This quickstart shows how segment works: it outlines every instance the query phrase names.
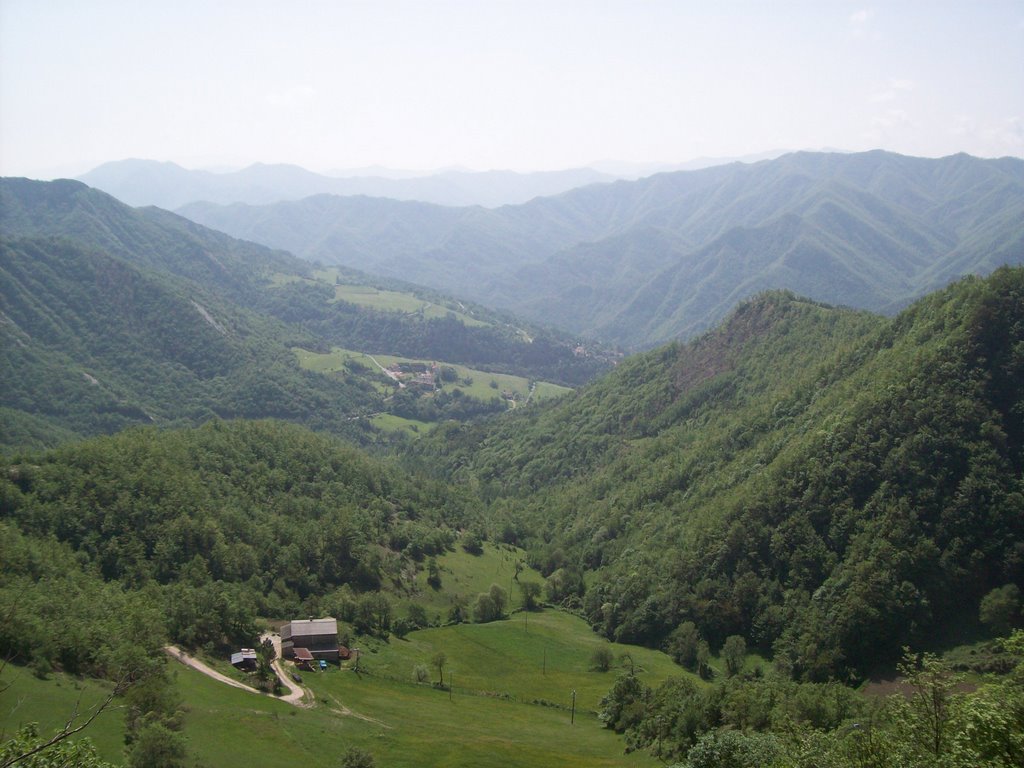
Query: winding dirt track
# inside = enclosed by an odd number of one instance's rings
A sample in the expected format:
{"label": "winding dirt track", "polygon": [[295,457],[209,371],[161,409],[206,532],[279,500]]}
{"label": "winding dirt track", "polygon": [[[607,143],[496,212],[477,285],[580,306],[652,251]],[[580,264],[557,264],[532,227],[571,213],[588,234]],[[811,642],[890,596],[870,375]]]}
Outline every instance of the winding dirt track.
{"label": "winding dirt track", "polygon": [[[164,650],[167,654],[181,663],[194,669],[217,681],[245,691],[259,695],[266,694],[250,686],[228,677],[217,671],[175,646],[165,646]],[[308,689],[294,684],[284,671],[279,659],[275,658],[271,665],[281,682],[290,691],[287,695],[274,698],[299,707],[308,708],[312,706],[314,699],[313,695]],[[275,650],[280,651],[280,638],[275,640]]]}

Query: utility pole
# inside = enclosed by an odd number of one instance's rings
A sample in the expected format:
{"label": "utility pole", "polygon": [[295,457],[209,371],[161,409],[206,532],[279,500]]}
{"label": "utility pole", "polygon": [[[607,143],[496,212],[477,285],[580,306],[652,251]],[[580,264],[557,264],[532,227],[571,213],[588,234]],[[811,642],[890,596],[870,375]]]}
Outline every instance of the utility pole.
{"label": "utility pole", "polygon": [[575,712],[576,696],[576,691],[574,688],[572,691],[572,698],[571,721],[571,725],[575,724],[574,723]]}
{"label": "utility pole", "polygon": [[545,646],[543,653],[543,660],[542,675],[546,676],[546,648]]}
{"label": "utility pole", "polygon": [[449,676],[449,701],[452,702],[453,682],[453,674],[450,669]]}

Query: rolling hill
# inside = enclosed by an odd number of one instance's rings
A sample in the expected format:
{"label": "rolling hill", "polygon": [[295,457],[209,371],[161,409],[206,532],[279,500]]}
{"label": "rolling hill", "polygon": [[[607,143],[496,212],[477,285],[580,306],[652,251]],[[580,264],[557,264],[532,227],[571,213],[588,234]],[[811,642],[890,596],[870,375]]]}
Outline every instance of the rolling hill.
{"label": "rolling hill", "polygon": [[1024,261],[1024,160],[983,160],[964,155],[932,160],[877,151],[857,154],[797,153],[750,165],[734,164],[589,187],[494,210],[446,207],[379,199],[321,196],[266,206],[191,204],[179,212],[204,225],[327,263],[352,266],[377,274],[400,277],[556,325],[566,330],[640,348],[708,330],[742,299],[766,289],[789,289],[817,300],[888,313],[964,274],[986,274],[1001,265]]}
{"label": "rolling hill", "polygon": [[0,181],[0,233],[2,240],[0,311],[3,355],[2,378],[3,445],[45,446],[74,436],[110,432],[138,423],[198,423],[212,417],[277,417],[356,437],[364,435],[358,416],[387,410],[371,378],[343,371],[326,376],[300,369],[294,348],[326,353],[333,345],[374,353],[394,353],[577,384],[609,364],[607,360],[575,354],[576,341],[532,327],[525,328],[476,307],[394,283],[380,291],[353,270],[317,273],[309,263],[291,255],[234,239],[157,208],[133,209],[78,182]]}

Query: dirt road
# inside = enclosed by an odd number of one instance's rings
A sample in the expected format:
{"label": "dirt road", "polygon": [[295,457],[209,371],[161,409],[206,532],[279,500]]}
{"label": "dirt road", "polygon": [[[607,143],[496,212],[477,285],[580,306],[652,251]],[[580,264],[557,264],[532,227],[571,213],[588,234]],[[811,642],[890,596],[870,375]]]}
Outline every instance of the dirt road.
{"label": "dirt road", "polygon": [[283,685],[288,689],[289,693],[280,699],[298,706],[307,708],[312,706],[315,699],[312,692],[300,685],[294,683],[286,673],[282,665],[281,638],[277,633],[265,633],[259,637],[261,643],[269,638],[273,644],[275,652],[275,657],[272,663],[272,667]]}
{"label": "dirt road", "polygon": [[405,385],[398,375],[388,369],[381,364],[371,355],[365,355],[386,375],[390,378],[395,381],[400,389],[404,389]]}
{"label": "dirt road", "polygon": [[[181,663],[192,668],[213,679],[239,689],[260,695],[265,695],[259,690],[224,675],[175,646],[165,646],[164,650],[167,654]],[[293,683],[285,673],[279,659],[275,659],[271,664],[279,679],[289,692],[287,695],[275,698],[299,707],[307,708],[312,706],[314,699],[313,694],[306,689]],[[280,653],[280,641],[278,637],[274,648]]]}

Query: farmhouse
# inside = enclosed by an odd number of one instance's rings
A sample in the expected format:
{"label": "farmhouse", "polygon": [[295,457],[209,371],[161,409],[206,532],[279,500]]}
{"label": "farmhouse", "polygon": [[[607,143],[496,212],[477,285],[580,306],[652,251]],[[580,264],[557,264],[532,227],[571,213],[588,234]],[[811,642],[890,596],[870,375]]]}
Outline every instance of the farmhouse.
{"label": "farmhouse", "polygon": [[297,648],[307,649],[312,658],[335,661],[339,660],[339,648],[337,632],[337,622],[335,618],[327,617],[318,619],[294,620],[281,628],[282,654],[285,658],[295,659]]}

